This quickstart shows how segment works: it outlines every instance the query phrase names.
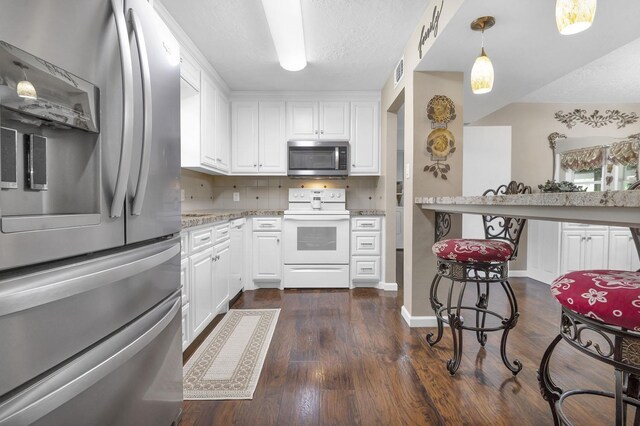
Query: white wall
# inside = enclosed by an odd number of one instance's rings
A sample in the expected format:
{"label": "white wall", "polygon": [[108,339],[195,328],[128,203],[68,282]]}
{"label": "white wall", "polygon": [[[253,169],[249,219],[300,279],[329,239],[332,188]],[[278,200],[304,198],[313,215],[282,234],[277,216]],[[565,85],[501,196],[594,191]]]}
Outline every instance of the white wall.
{"label": "white wall", "polygon": [[[463,130],[463,137],[465,141],[465,147],[462,153],[463,157],[463,163],[462,196],[482,195],[489,188],[496,188],[511,181],[511,126],[465,126]],[[481,216],[477,215],[463,215],[462,230],[462,238],[484,238],[483,226]]]}

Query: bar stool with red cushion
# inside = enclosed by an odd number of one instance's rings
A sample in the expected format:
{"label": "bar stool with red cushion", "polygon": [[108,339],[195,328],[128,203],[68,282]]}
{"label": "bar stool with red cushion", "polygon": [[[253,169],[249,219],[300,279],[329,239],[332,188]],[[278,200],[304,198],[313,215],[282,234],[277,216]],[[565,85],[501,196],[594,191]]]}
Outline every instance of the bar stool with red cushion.
{"label": "bar stool with red cushion", "polygon": [[[523,368],[520,360],[509,361],[506,355],[506,344],[509,331],[516,325],[519,314],[515,295],[508,280],[508,262],[516,257],[519,240],[526,221],[525,219],[483,215],[485,239],[449,239],[436,242],[431,249],[437,258],[437,271],[432,283],[430,293],[430,302],[437,318],[437,333],[428,333],[427,338],[428,345],[433,346],[441,340],[443,333],[443,324],[447,323],[451,327],[453,338],[453,357],[447,363],[447,369],[451,375],[455,374],[460,364],[462,353],[462,330],[475,331],[478,342],[484,347],[487,339],[487,332],[502,330],[501,349],[501,358],[509,370],[515,375]],[[509,304],[509,313],[503,314],[489,308],[490,287],[496,287],[503,290]],[[484,195],[503,195],[531,193],[531,188],[523,184],[513,181],[506,185],[502,185],[498,189],[485,191]],[[463,297],[469,283],[475,283],[477,295],[475,305],[464,304]],[[446,278],[450,281],[445,304],[440,300],[438,292],[442,278]],[[470,312],[475,318],[475,324],[466,324],[462,312]],[[497,323],[487,325],[487,316],[497,319]],[[457,297],[454,297],[454,288],[458,286]]]}
{"label": "bar stool with red cushion", "polygon": [[[544,399],[549,402],[555,424],[570,424],[562,408],[563,402],[573,395],[597,395],[615,399],[616,414],[615,425],[626,423],[627,404],[635,406],[636,410],[633,424],[640,424],[640,271],[600,270],[572,271],[559,277],[552,283],[551,292],[562,307],[560,332],[551,343],[543,356],[538,373],[538,380]],[[615,370],[615,392],[581,389],[564,391],[555,384],[550,374],[550,359],[556,346],[563,339],[573,347],[595,359],[613,366]],[[640,228],[630,228],[637,251],[640,256]],[[640,189],[640,180],[627,189]]]}
{"label": "bar stool with red cushion", "polygon": [[[640,408],[638,376],[640,378],[640,272],[612,270],[586,270],[570,272],[559,277],[552,283],[551,292],[562,306],[560,333],[551,343],[543,356],[538,374],[539,383],[544,399],[549,402],[555,424],[571,424],[562,408],[564,401],[571,396],[587,394],[614,398],[616,405],[616,424],[625,424],[627,403]],[[550,358],[556,346],[562,339],[578,350],[600,361],[613,366],[615,370],[615,392],[583,389],[564,391],[555,384],[550,373]],[[636,409],[636,422],[640,420],[640,412]]]}

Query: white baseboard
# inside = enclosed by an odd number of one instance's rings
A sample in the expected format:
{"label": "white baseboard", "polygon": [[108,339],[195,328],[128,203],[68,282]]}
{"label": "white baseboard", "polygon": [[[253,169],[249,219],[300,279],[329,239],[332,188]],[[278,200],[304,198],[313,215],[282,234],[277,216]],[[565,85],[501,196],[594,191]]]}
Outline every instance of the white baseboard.
{"label": "white baseboard", "polygon": [[404,304],[401,309],[401,313],[403,318],[408,325],[412,328],[419,327],[437,327],[437,320],[435,316],[412,316],[405,307]]}
{"label": "white baseboard", "polygon": [[383,290],[386,291],[396,291],[398,290],[398,286],[397,283],[388,283],[380,282],[378,286],[378,288]]}
{"label": "white baseboard", "polygon": [[529,277],[528,271],[526,270],[509,270],[509,276],[512,277]]}

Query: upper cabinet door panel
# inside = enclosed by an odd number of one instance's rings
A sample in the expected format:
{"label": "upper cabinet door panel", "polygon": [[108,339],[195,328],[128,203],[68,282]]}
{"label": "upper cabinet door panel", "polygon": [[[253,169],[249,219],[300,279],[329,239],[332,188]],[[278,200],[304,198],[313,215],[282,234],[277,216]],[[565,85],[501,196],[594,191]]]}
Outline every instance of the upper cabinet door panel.
{"label": "upper cabinet door panel", "polygon": [[215,128],[216,108],[216,88],[211,80],[203,74],[201,81],[201,163],[208,166],[217,167],[216,154]]}
{"label": "upper cabinet door panel", "polygon": [[258,118],[259,114],[258,101],[233,101],[232,106],[232,147],[233,151],[232,160],[232,172],[237,173],[256,173],[258,170]]}
{"label": "upper cabinet door panel", "polygon": [[319,107],[320,114],[319,119],[320,124],[319,129],[319,138],[329,140],[348,140],[350,135],[349,128],[350,121],[349,118],[349,102],[320,102]]}
{"label": "upper cabinet door panel", "polygon": [[215,123],[215,135],[216,166],[219,170],[227,172],[230,170],[230,146],[231,142],[230,137],[230,105],[228,100],[220,90],[216,90]]}
{"label": "upper cabinet door panel", "polygon": [[193,87],[196,91],[200,91],[200,68],[196,60],[183,49],[181,50],[180,67],[180,73],[181,77]]}
{"label": "upper cabinet door panel", "polygon": [[317,139],[319,134],[318,123],[318,102],[304,102],[287,102],[287,139],[294,140]]}
{"label": "upper cabinet door panel", "polygon": [[351,154],[351,166],[350,175],[380,175],[380,167],[379,106],[377,102],[351,102],[351,135],[350,140]]}
{"label": "upper cabinet door panel", "polygon": [[259,107],[259,170],[263,173],[277,173],[286,174],[286,146],[285,113],[285,102],[279,101],[271,102],[260,102]]}

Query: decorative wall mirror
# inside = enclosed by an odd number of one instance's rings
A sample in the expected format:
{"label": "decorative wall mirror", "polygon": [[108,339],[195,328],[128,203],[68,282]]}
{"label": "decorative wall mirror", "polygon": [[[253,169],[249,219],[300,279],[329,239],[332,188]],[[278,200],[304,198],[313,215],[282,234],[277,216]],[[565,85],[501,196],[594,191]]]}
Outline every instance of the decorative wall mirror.
{"label": "decorative wall mirror", "polygon": [[557,181],[569,181],[581,186],[586,187],[587,191],[624,190],[640,179],[640,168],[639,164],[640,148],[640,133],[623,138],[596,136],[598,137],[567,137],[562,134],[554,132],[548,138],[550,147],[553,151],[553,178]]}

